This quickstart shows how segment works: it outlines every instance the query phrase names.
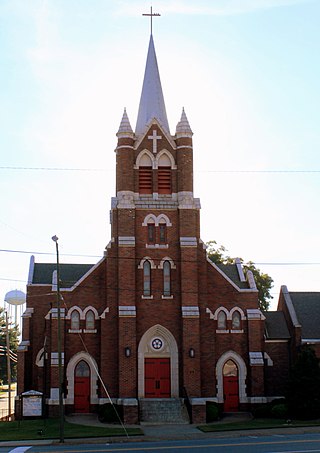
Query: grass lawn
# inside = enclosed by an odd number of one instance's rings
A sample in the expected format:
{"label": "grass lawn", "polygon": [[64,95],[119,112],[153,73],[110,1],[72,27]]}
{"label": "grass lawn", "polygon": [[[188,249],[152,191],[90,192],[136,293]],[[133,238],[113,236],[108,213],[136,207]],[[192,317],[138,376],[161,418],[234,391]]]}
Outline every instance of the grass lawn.
{"label": "grass lawn", "polygon": [[[40,419],[38,420],[24,420],[20,422],[16,421],[10,422],[0,422],[0,441],[31,440],[38,439],[59,439],[59,419],[48,419],[44,420]],[[125,431],[120,426],[113,427],[107,426],[95,427],[72,424],[65,421],[64,428],[64,438],[80,438],[101,437],[122,436],[126,436]],[[142,435],[143,433],[140,428],[126,428],[129,436]],[[42,429],[42,435],[40,432]]]}
{"label": "grass lawn", "polygon": [[230,431],[235,430],[258,429],[278,428],[291,427],[318,426],[320,426],[320,420],[316,420],[300,421],[294,420],[289,423],[283,419],[254,419],[240,422],[220,423],[222,422],[198,426],[201,431],[206,432]]}

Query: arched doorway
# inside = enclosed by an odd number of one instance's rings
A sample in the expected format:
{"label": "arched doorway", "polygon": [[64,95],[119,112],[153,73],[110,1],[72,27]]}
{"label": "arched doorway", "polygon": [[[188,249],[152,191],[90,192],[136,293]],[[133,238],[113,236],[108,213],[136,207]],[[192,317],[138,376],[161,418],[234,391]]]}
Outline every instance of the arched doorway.
{"label": "arched doorway", "polygon": [[233,360],[229,359],[225,363],[223,367],[223,381],[224,403],[224,412],[237,412],[239,409],[239,389],[238,368],[236,364]]}
{"label": "arched doorway", "polygon": [[160,325],[155,325],[145,332],[140,341],[138,349],[138,394],[139,398],[169,398],[178,397],[179,393],[178,376],[178,349],[175,339],[169,330]]}
{"label": "arched doorway", "polygon": [[78,362],[75,368],[74,375],[74,411],[77,413],[90,413],[90,368],[86,361],[82,360]]}

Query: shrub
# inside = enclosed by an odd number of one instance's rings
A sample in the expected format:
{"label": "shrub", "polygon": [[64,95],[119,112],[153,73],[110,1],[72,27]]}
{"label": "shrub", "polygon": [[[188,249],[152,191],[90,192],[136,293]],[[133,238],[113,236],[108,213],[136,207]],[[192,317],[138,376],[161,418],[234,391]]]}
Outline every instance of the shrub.
{"label": "shrub", "polygon": [[100,406],[99,405],[98,412],[98,418],[100,422],[107,423],[119,423],[119,421],[118,414],[122,419],[122,406],[116,405],[112,405],[111,403],[107,403]]}
{"label": "shrub", "polygon": [[217,404],[213,402],[207,402],[206,405],[206,422],[209,423],[215,421],[217,421],[219,418],[219,408]]}
{"label": "shrub", "polygon": [[286,404],[277,404],[272,407],[271,408],[270,412],[272,417],[282,419],[287,417],[288,413],[288,409]]}

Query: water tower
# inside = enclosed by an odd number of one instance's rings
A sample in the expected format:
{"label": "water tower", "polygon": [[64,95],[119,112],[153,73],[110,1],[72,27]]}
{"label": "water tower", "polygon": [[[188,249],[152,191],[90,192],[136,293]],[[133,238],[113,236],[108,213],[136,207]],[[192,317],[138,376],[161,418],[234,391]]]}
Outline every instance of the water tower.
{"label": "water tower", "polygon": [[19,324],[18,323],[17,321],[18,319],[18,307],[20,307],[19,320],[20,318],[22,305],[25,304],[26,300],[26,296],[24,292],[16,289],[11,291],[7,292],[4,299],[9,305],[14,307],[14,311],[15,325]]}

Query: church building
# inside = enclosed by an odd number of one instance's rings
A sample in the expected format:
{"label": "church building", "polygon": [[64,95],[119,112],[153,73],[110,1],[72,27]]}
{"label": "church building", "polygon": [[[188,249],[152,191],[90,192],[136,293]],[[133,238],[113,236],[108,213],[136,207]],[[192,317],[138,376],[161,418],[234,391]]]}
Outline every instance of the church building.
{"label": "church building", "polygon": [[125,110],[117,133],[116,160],[116,195],[111,201],[111,238],[100,261],[95,264],[60,264],[57,272],[57,263],[38,263],[31,257],[27,289],[27,307],[23,317],[22,339],[18,354],[18,394],[31,390],[44,393],[47,415],[56,416],[59,412],[58,319],[57,288],[60,295],[60,310],[64,413],[95,413],[100,405],[111,401],[119,406],[125,423],[155,420],[178,421],[188,406],[189,420],[194,423],[206,422],[206,403],[215,401],[227,412],[243,411],[282,396],[292,353],[301,339],[295,332],[302,331],[288,290],[284,287],[279,311],[262,313],[259,308],[257,288],[251,271],[245,273],[239,259],[232,265],[216,265],[207,258],[205,246],[200,237],[200,200],[193,195],[193,133],[184,110],[173,134],[169,128],[153,39],[151,33],[136,127],[132,128]]}

